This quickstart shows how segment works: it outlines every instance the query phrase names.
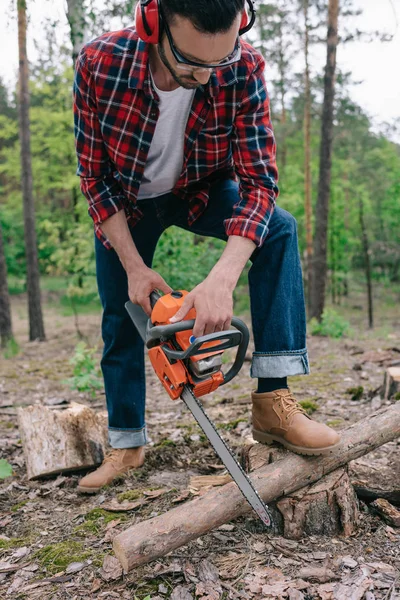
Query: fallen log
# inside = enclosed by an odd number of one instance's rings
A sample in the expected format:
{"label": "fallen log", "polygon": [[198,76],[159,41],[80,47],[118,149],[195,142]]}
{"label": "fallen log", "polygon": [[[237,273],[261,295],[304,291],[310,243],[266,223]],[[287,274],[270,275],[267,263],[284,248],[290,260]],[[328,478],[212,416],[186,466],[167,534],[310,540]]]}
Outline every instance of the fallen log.
{"label": "fallen log", "polygon": [[[236,486],[233,482],[212,490],[208,493],[171,510],[164,514],[132,526],[114,538],[113,549],[125,572],[160,557],[217,527],[250,511],[249,506]],[[262,468],[253,473],[252,480],[260,495],[266,503],[293,492],[320,479],[325,475],[355,459],[400,436],[400,403],[396,403],[387,408],[372,414],[342,432],[342,444],[335,454],[325,457],[306,457],[290,454],[285,458]]]}
{"label": "fallen log", "polygon": [[[347,464],[324,476],[318,481],[268,504],[273,523],[270,532],[274,535],[281,535],[290,539],[299,539],[305,535],[334,535],[341,534],[347,537],[355,533],[358,523],[358,503],[356,494],[349,478]],[[289,451],[279,447],[262,445],[250,439],[248,444],[243,447],[241,454],[241,464],[248,473],[282,459],[289,455]],[[216,475],[191,477],[189,486],[191,490],[222,485],[232,481],[230,475]]]}
{"label": "fallen log", "polygon": [[105,419],[87,406],[72,402],[70,408],[63,410],[55,410],[39,404],[17,409],[18,425],[23,447],[28,478],[33,479],[78,470],[85,469],[96,466],[102,462],[107,444],[107,429]]}

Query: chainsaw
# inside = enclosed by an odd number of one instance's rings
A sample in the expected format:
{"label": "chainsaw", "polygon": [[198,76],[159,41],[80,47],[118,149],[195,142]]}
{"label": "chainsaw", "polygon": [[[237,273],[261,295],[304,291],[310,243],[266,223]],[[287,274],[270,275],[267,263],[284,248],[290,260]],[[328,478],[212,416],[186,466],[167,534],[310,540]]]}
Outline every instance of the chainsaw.
{"label": "chainsaw", "polygon": [[[140,306],[128,301],[125,306],[147,349],[150,361],[162,384],[172,400],[182,399],[204,432],[219,457],[244,496],[264,524],[270,527],[271,519],[267,507],[230,449],[206,414],[199,398],[232,380],[238,373],[243,364],[249,340],[249,332],[247,327],[240,319],[233,317],[232,322],[233,329],[205,335],[195,338],[193,334],[196,312],[193,307],[182,321],[172,324],[168,322],[181,307],[188,291],[174,291],[162,296],[156,292],[151,292],[150,299],[152,310],[150,319]],[[225,349],[237,347],[236,356],[232,365],[226,373],[222,372],[222,356]]]}

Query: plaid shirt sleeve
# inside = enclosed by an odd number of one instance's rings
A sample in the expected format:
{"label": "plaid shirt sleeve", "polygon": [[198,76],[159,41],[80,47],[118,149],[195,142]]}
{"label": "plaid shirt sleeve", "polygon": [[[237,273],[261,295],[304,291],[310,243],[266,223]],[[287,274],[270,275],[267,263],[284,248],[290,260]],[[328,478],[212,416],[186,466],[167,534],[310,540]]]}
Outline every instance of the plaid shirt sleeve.
{"label": "plaid shirt sleeve", "polygon": [[125,199],[122,188],[113,175],[113,166],[106,150],[103,140],[100,125],[97,114],[97,108],[94,90],[94,78],[88,67],[84,48],[77,59],[73,91],[74,107],[75,140],[78,163],[77,175],[81,176],[81,191],[87,199],[89,204],[88,212],[97,226],[111,216],[124,208]]}
{"label": "plaid shirt sleeve", "polygon": [[270,118],[269,101],[263,72],[265,65],[263,58],[257,52],[258,60],[250,75],[240,106],[236,115],[232,141],[232,149],[236,173],[240,183],[239,187],[240,201],[235,205],[232,217],[224,222],[225,229],[228,236],[236,235],[250,238],[258,246],[262,245],[268,233],[268,222],[273,212],[278,191],[277,182],[278,176],[275,157],[276,153],[276,146]]}

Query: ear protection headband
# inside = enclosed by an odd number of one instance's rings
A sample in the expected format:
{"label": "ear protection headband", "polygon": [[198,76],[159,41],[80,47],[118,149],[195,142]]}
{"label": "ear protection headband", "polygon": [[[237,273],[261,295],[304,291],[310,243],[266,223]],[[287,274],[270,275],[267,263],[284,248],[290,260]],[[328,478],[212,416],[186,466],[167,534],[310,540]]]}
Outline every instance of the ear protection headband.
{"label": "ear protection headband", "polygon": [[[135,17],[135,25],[137,33],[142,40],[156,45],[159,41],[163,25],[162,20],[162,16],[160,8],[160,0],[141,0],[136,4]],[[254,6],[253,0],[246,0],[250,11],[250,19],[245,8],[243,12],[239,31],[239,35],[242,35],[251,29],[255,20],[256,12]]]}

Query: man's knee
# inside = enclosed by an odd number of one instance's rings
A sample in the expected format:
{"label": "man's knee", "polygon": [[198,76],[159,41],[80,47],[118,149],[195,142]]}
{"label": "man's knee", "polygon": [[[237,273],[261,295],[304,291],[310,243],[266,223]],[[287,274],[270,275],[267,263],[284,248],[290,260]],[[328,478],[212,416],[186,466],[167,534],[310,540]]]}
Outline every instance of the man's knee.
{"label": "man's knee", "polygon": [[297,235],[297,222],[295,218],[292,214],[285,210],[279,207],[276,207],[271,219],[270,224],[270,233],[277,235],[284,235],[288,237],[295,236]]}

